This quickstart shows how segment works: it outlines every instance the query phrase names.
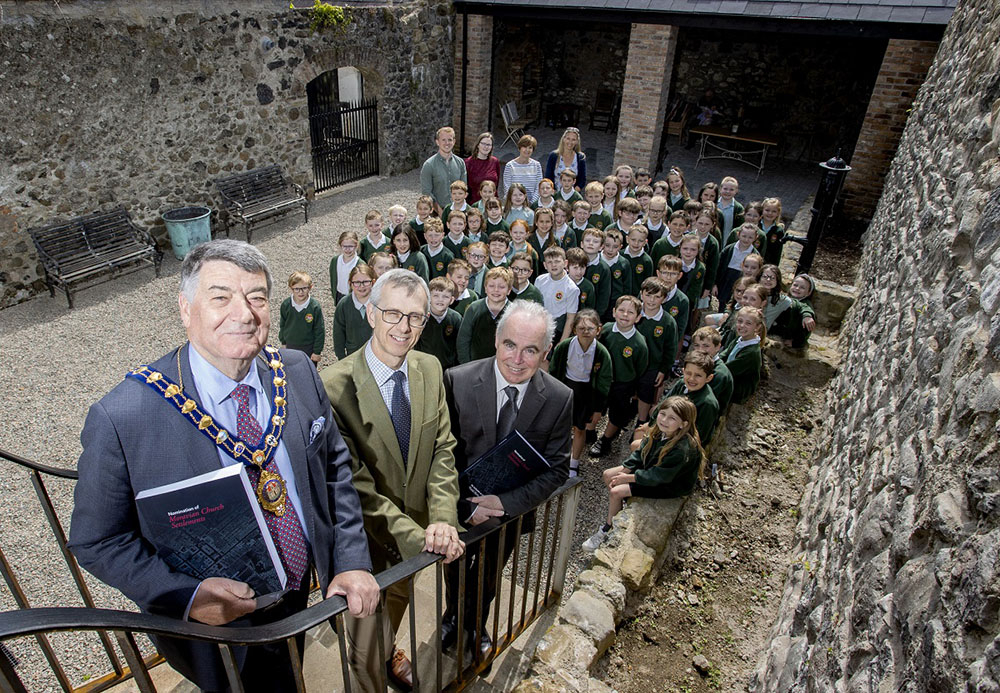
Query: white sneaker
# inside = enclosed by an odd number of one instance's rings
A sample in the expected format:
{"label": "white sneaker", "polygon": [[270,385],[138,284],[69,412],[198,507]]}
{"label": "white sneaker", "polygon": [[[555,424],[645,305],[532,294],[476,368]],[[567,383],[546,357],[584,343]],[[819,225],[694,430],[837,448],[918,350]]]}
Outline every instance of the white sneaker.
{"label": "white sneaker", "polygon": [[599,528],[592,536],[582,543],[582,549],[589,553],[594,553],[603,542],[607,536],[608,532],[602,528]]}
{"label": "white sneaker", "polygon": [[571,478],[579,476],[579,466],[570,466],[568,476]]}

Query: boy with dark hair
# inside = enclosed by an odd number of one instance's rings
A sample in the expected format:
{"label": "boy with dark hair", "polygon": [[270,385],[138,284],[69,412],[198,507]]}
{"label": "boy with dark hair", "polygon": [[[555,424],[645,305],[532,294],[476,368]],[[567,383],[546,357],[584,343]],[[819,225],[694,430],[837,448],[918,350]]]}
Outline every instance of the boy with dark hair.
{"label": "boy with dark hair", "polygon": [[588,202],[580,200],[572,205],[572,218],[568,226],[568,231],[567,235],[572,234],[581,245],[583,236],[587,229],[592,227],[589,223],[590,213],[590,206]]}
{"label": "boy with dark hair", "polygon": [[531,282],[534,264],[532,256],[525,252],[517,252],[509,259],[509,267],[513,276],[513,283],[507,299],[512,302],[519,299],[533,301],[540,304],[544,304],[543,296]]}
{"label": "boy with dark hair", "polygon": [[585,251],[577,247],[566,250],[567,273],[579,290],[579,309],[589,308],[595,310],[596,300],[596,292],[593,284],[586,276],[589,259]]}
{"label": "boy with dark hair", "polygon": [[[633,295],[631,291],[631,267],[628,260],[619,252],[623,243],[623,235],[618,228],[613,227],[605,231],[605,237],[602,250],[601,260],[608,268],[610,279],[610,286],[609,303],[616,302],[618,298],[624,295]],[[607,321],[611,321],[611,312],[610,308],[603,317]],[[626,199],[630,202],[636,202],[631,198]]]}
{"label": "boy with dark hair", "polygon": [[578,309],[580,289],[566,272],[566,251],[559,247],[549,247],[544,252],[544,263],[547,273],[540,275],[535,281],[535,286],[543,298],[543,304],[556,321],[556,327],[553,338],[553,345],[572,336],[571,327]]}
{"label": "boy with dark hair", "polygon": [[660,238],[653,246],[650,253],[653,263],[658,266],[659,260],[666,255],[680,256],[680,244],[688,230],[690,226],[690,219],[684,211],[676,211],[671,214],[667,223],[668,233]]}
{"label": "boy with dark hair", "polygon": [[645,339],[635,327],[642,307],[637,297],[625,295],[618,298],[614,311],[614,322],[605,323],[601,333],[600,341],[607,349],[612,360],[613,381],[608,396],[608,421],[603,436],[590,448],[590,454],[599,457],[607,454],[619,430],[627,426],[635,415],[635,402],[638,380],[648,367],[648,351]]}
{"label": "boy with dark hair", "polygon": [[577,177],[577,173],[570,169],[565,169],[560,173],[559,180],[560,188],[556,196],[556,201],[561,200],[569,204],[571,204],[583,199],[582,195],[575,188]]}
{"label": "boy with dark hair", "polygon": [[505,231],[494,231],[490,233],[488,245],[489,251],[489,255],[486,262],[486,270],[496,267],[507,267],[508,264],[506,256],[510,246],[511,238],[509,234]]}
{"label": "boy with dark hair", "polygon": [[455,302],[451,307],[462,316],[471,303],[479,298],[476,292],[469,289],[469,283],[472,272],[472,268],[468,261],[461,258],[456,258],[449,264],[446,277],[452,281],[456,288]]}
{"label": "boy with dark hair", "polygon": [[571,248],[578,247],[577,236],[570,228],[569,223],[573,216],[571,204],[559,199],[557,199],[553,206],[553,227],[551,232],[557,243],[567,251]]}
{"label": "boy with dark hair", "polygon": [[445,206],[442,211],[441,218],[442,224],[446,225],[451,213],[457,211],[466,212],[469,207],[466,201],[468,194],[468,186],[463,180],[456,180],[450,184],[450,192],[451,202]]}
{"label": "boy with dark hair", "polygon": [[451,280],[445,277],[438,277],[431,280],[428,285],[430,298],[430,315],[415,347],[417,350],[434,355],[440,362],[443,370],[458,365],[457,350],[457,339],[462,319],[461,315],[450,307],[456,298],[457,288]]}
{"label": "boy with dark hair", "polygon": [[704,353],[713,359],[715,366],[714,375],[709,384],[718,402],[720,415],[725,413],[731,400],[733,392],[733,377],[727,366],[720,356],[722,345],[722,338],[717,328],[706,326],[698,329],[692,334],[691,350]]}
{"label": "boy with dark hair", "polygon": [[588,264],[586,269],[587,275],[594,287],[595,295],[595,308],[601,316],[608,311],[611,304],[610,297],[611,288],[610,271],[608,267],[600,258],[602,246],[604,242],[604,232],[595,228],[589,228],[582,234],[581,247],[588,257]]}
{"label": "boy with dark hair", "polygon": [[660,259],[657,271],[657,277],[666,285],[667,295],[663,305],[664,309],[673,317],[677,325],[678,335],[684,334],[690,313],[690,304],[685,294],[677,288],[677,284],[682,275],[682,263],[679,257],[669,255]]}
{"label": "boy with dark hair", "polygon": [[373,209],[367,212],[365,216],[365,233],[360,241],[358,253],[362,261],[367,263],[372,255],[377,252],[387,252],[391,247],[390,239],[383,231],[384,220],[381,211]]}
{"label": "boy with dark hair", "polygon": [[454,259],[462,257],[463,249],[473,241],[466,235],[467,223],[467,213],[460,211],[452,211],[447,222],[447,233],[443,240],[444,245],[452,254]]}
{"label": "boy with dark hair", "polygon": [[618,218],[614,224],[604,229],[606,234],[610,229],[617,229],[624,236],[632,225],[636,223],[641,215],[642,211],[641,205],[635,198],[627,197],[619,202],[617,206],[617,214]]}
{"label": "boy with dark hair", "polygon": [[623,252],[623,256],[630,265],[630,285],[626,292],[631,295],[638,295],[646,279],[655,276],[650,256],[644,250],[648,233],[646,225],[640,223],[632,225],[628,230],[626,237],[627,246]]}
{"label": "boy with dark hair", "polygon": [[654,404],[660,400],[659,393],[671,371],[673,365],[679,338],[676,321],[662,306],[668,292],[666,285],[657,277],[649,277],[643,283],[639,294],[641,299],[642,307],[637,328],[646,340],[649,357],[648,369],[640,377],[637,389],[638,409],[637,428],[648,421],[650,411]]}
{"label": "boy with dark hair", "polygon": [[415,208],[416,212],[414,218],[409,221],[409,225],[416,235],[420,244],[424,244],[424,224],[427,219],[431,218],[436,204],[434,198],[429,195],[422,195],[418,197]]}
{"label": "boy with dark hair", "polygon": [[685,357],[682,378],[675,382],[665,395],[667,397],[676,395],[685,396],[694,403],[697,411],[696,427],[704,447],[709,444],[719,417],[720,407],[717,399],[708,384],[714,379],[715,363],[712,357],[701,351],[691,350]]}
{"label": "boy with dark hair", "polygon": [[420,249],[427,261],[430,279],[442,277],[447,273],[448,266],[454,259],[453,253],[442,244],[445,237],[443,224],[439,218],[430,218],[425,222],[424,227],[426,243]]}

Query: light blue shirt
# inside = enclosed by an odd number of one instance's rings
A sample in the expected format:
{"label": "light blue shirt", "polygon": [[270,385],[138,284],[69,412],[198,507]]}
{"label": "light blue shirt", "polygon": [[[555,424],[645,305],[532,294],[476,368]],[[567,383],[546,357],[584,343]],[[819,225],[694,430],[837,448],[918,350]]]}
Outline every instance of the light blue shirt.
{"label": "light blue shirt", "polygon": [[[256,366],[251,367],[245,377],[239,382],[234,381],[210,364],[192,344],[188,350],[190,367],[201,399],[200,406],[217,424],[236,436],[236,428],[238,403],[229,396],[238,384],[247,384],[255,395],[249,399],[251,412],[265,433],[270,423],[271,411],[270,388],[266,392],[260,381]],[[307,540],[309,536],[303,515],[295,479],[285,444],[282,439],[275,450],[274,457],[279,473],[285,482],[289,498],[297,510],[298,518]],[[222,448],[217,448],[220,461],[223,467],[242,462],[234,459]]]}
{"label": "light blue shirt", "polygon": [[726,205],[720,201],[717,205],[717,209],[722,214],[724,222],[724,227],[722,230],[722,237],[726,238],[728,234],[732,229],[734,224],[735,198]]}
{"label": "light blue shirt", "polygon": [[733,361],[740,350],[749,346],[760,343],[760,337],[754,337],[744,341],[742,338],[738,338],[726,361],[727,364]]}

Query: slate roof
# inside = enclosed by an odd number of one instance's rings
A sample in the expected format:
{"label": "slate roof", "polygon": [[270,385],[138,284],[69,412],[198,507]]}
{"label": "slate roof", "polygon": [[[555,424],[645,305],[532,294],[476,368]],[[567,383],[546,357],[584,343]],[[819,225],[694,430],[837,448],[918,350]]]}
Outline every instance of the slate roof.
{"label": "slate roof", "polygon": [[957,0],[454,0],[455,4],[515,8],[578,9],[630,11],[687,15],[711,15],[718,18],[729,17],[860,22],[937,25],[943,26],[949,21]]}

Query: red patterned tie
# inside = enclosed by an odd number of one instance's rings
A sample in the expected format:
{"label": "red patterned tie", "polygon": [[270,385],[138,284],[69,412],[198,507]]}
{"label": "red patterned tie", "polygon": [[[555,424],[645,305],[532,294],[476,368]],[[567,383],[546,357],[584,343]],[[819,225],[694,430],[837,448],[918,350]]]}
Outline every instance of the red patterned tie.
{"label": "red patterned tie", "polygon": [[[286,498],[285,513],[280,517],[264,509],[263,514],[288,577],[287,585],[288,589],[298,589],[308,567],[309,559],[305,537],[291,498]],[[260,442],[263,432],[256,418],[250,413],[249,400],[251,390],[247,384],[239,384],[232,393],[230,397],[238,403],[237,418],[237,436],[247,445],[255,447]],[[247,465],[246,470],[251,483],[256,488],[260,475],[258,468],[253,465]],[[274,473],[279,473],[273,454],[265,468]]]}

